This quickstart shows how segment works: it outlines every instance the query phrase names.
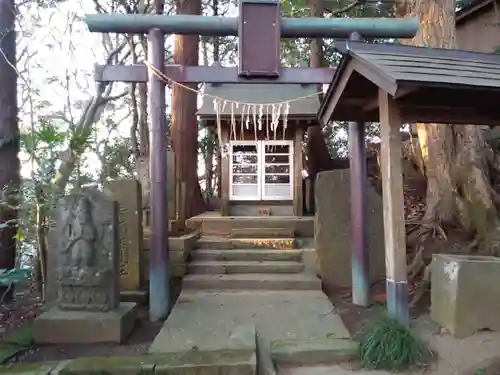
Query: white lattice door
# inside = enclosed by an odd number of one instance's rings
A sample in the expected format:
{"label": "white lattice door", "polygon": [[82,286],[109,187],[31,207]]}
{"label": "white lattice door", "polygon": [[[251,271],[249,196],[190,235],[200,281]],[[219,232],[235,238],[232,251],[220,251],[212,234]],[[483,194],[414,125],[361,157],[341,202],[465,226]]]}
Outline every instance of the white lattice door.
{"label": "white lattice door", "polygon": [[230,199],[243,201],[248,200],[289,200],[293,199],[293,192],[292,185],[293,177],[292,173],[293,169],[293,141],[231,141],[230,146]]}

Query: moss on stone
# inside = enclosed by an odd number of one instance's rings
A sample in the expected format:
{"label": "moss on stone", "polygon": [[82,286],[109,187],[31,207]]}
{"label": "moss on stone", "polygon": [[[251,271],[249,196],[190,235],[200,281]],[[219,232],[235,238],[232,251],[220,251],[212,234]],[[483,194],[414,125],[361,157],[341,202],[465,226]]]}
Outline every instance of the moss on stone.
{"label": "moss on stone", "polygon": [[20,346],[28,346],[32,344],[34,340],[34,325],[31,321],[30,323],[26,323],[11,332],[4,337],[3,342],[9,344]]}
{"label": "moss on stone", "polygon": [[148,355],[141,356],[119,357],[88,357],[80,358],[70,361],[64,368],[59,371],[59,375],[153,375],[156,362],[156,356]]}
{"label": "moss on stone", "polygon": [[49,362],[31,363],[24,364],[20,364],[6,365],[0,366],[0,374],[25,375],[49,375],[53,369],[55,369],[60,362],[54,361]]}

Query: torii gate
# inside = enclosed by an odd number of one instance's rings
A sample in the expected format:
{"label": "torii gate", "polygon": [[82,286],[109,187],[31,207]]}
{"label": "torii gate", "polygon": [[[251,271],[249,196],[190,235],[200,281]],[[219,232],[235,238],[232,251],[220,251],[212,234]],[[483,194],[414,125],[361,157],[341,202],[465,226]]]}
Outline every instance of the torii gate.
{"label": "torii gate", "polygon": [[[151,201],[151,230],[149,297],[151,320],[159,320],[166,317],[169,311],[169,286],[170,282],[168,252],[168,206],[166,185],[167,171],[167,131],[165,93],[165,84],[155,73],[156,69],[178,83],[272,83],[295,84],[330,84],[335,69],[327,68],[284,68],[280,66],[280,38],[348,38],[354,33],[366,38],[413,38],[418,30],[419,22],[417,18],[394,19],[374,18],[342,19],[307,18],[284,18],[280,16],[280,0],[240,0],[238,17],[183,15],[170,16],[147,14],[101,14],[87,15],[84,20],[91,32],[139,34],[148,33],[148,64],[96,66],[95,79],[102,82],[149,82],[148,104],[151,117],[150,157]],[[350,130],[352,211],[353,293],[354,303],[367,306],[369,298],[368,256],[365,245],[364,192],[366,181],[366,161],[364,153],[364,123],[350,123]],[[221,67],[164,65],[164,34],[176,34],[210,36],[238,36],[239,46],[239,63],[237,68]]]}

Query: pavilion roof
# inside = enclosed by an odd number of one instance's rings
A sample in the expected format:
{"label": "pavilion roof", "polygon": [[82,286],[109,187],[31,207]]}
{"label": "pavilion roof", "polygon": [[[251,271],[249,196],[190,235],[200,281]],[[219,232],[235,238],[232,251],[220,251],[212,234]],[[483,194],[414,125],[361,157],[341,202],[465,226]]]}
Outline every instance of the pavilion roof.
{"label": "pavilion roof", "polygon": [[379,89],[388,93],[398,102],[402,117],[406,122],[432,122],[458,124],[470,124],[493,125],[500,124],[500,107],[498,101],[500,90],[500,55],[446,49],[428,48],[390,44],[373,44],[349,41],[340,44],[336,47],[343,55],[317,116],[323,121],[336,120],[357,120],[371,122],[379,122],[379,115],[377,98]]}

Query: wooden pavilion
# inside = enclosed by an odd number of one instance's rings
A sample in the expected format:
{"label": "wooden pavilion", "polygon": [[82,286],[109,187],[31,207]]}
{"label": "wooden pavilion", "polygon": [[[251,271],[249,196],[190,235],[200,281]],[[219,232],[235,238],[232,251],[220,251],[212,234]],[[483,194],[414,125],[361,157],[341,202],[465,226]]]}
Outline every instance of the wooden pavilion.
{"label": "wooden pavilion", "polygon": [[217,130],[222,151],[221,180],[221,198],[220,207],[222,216],[255,216],[264,215],[287,216],[302,216],[304,203],[303,194],[303,156],[302,145],[305,128],[316,124],[316,115],[320,105],[316,85],[286,84],[210,84],[205,87],[203,102],[197,114],[206,125]]}
{"label": "wooden pavilion", "polygon": [[500,107],[498,101],[500,90],[500,55],[441,49],[437,49],[387,44],[371,44],[359,42],[345,42],[336,46],[343,56],[327,93],[318,113],[320,124],[332,121],[345,121],[380,122],[381,144],[381,158],[384,216],[384,227],[388,307],[390,312],[405,322],[409,321],[405,230],[400,127],[406,123],[421,122],[451,124],[500,125]]}

